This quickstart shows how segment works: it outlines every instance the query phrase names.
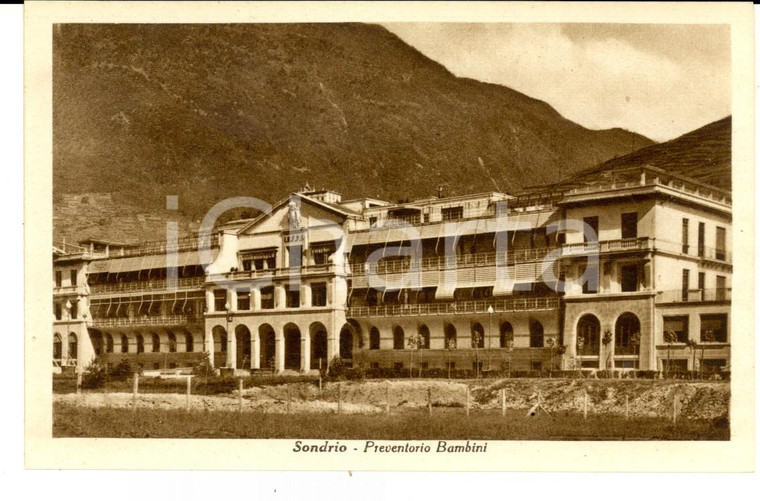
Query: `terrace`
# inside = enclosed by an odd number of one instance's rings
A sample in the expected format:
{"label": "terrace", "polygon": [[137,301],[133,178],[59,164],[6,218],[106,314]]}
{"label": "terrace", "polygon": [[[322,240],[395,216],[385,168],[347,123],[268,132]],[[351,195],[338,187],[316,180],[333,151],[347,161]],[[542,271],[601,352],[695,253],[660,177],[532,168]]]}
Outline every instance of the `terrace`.
{"label": "terrace", "polygon": [[416,316],[475,314],[488,314],[489,306],[493,307],[493,311],[499,313],[529,311],[545,311],[559,308],[559,299],[555,297],[526,297],[486,301],[464,301],[448,303],[433,303],[375,306],[364,307],[366,306],[348,307],[347,317],[357,318],[362,317],[383,317]]}

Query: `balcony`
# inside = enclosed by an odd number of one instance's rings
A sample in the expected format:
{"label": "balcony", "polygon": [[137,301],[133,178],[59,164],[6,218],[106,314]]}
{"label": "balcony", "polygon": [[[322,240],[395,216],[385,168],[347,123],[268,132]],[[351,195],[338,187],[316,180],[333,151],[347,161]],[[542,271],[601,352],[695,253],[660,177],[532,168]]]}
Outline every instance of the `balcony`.
{"label": "balcony", "polygon": [[473,314],[488,314],[488,307],[492,306],[495,312],[499,313],[508,312],[535,311],[543,311],[557,309],[559,305],[559,299],[555,297],[527,297],[488,301],[466,301],[450,303],[436,303],[397,305],[373,306],[366,307],[360,306],[348,308],[347,317],[386,317]]}
{"label": "balcony", "polygon": [[218,234],[213,234],[205,239],[199,245],[199,238],[196,236],[178,239],[176,243],[169,244],[165,241],[146,242],[146,243],[121,249],[111,253],[110,258],[160,254],[165,254],[168,252],[182,252],[198,250],[200,247],[215,248],[219,247],[220,243]]}
{"label": "balcony", "polygon": [[731,288],[716,288],[714,289],[695,289],[684,291],[680,289],[664,291],[660,292],[656,297],[656,303],[690,303],[713,302],[731,302]]}
{"label": "balcony", "polygon": [[580,255],[638,251],[648,251],[654,249],[653,239],[646,237],[635,238],[611,240],[566,244],[562,246],[562,257]]}
{"label": "balcony", "polygon": [[376,274],[387,274],[402,273],[412,271],[432,271],[451,270],[455,268],[492,267],[498,265],[508,265],[522,262],[539,261],[544,259],[548,253],[559,247],[543,247],[541,248],[509,250],[505,255],[501,253],[498,261],[496,252],[447,256],[438,256],[428,257],[415,261],[407,259],[384,260],[374,263],[351,263],[351,272],[355,275]]}
{"label": "balcony", "polygon": [[[94,295],[111,293],[128,292],[161,291],[168,291],[168,284],[167,280],[162,279],[160,280],[150,280],[118,283],[112,284],[94,284],[90,286],[90,292]],[[199,289],[203,287],[205,282],[205,277],[190,277],[186,278],[177,278],[176,283],[177,289]]]}
{"label": "balcony", "polygon": [[148,316],[129,318],[93,318],[93,327],[99,328],[116,327],[164,326],[178,326],[201,323],[203,319],[200,317],[188,315],[167,315],[165,316]]}
{"label": "balcony", "polygon": [[230,280],[248,280],[266,278],[285,278],[294,275],[313,275],[329,273],[337,273],[340,268],[339,265],[331,264],[311,265],[293,268],[277,268],[257,270],[248,270],[226,273],[222,276]]}

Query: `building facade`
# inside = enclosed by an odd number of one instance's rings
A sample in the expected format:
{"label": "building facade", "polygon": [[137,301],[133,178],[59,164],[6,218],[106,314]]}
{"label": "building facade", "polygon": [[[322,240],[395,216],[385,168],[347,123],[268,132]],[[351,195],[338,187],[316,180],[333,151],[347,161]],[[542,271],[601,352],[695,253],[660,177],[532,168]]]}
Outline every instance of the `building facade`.
{"label": "building facade", "polygon": [[95,358],[107,364],[127,358],[148,370],[193,366],[207,354],[216,367],[238,370],[307,373],[326,367],[335,357],[368,367],[439,368],[515,371],[562,369],[720,370],[730,364],[731,243],[731,200],[728,192],[649,167],[602,172],[594,180],[539,188],[516,196],[498,193],[432,198],[395,204],[371,199],[343,201],[336,192],[305,190],[292,194],[255,219],[229,222],[198,238],[135,246],[90,241],[54,251],[54,365],[82,368]]}

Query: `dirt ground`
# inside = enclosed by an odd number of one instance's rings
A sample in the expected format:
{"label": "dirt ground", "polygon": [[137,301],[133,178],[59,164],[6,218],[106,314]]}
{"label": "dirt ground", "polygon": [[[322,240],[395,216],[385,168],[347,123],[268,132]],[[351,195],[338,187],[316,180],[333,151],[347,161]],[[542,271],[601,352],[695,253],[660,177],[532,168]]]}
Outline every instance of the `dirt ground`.
{"label": "dirt ground", "polygon": [[[548,411],[583,412],[585,394],[589,414],[625,414],[627,396],[630,417],[672,417],[674,396],[679,416],[688,419],[714,419],[728,417],[731,384],[722,381],[698,382],[643,380],[616,380],[506,379],[477,381],[402,380],[326,383],[320,395],[318,387],[309,383],[295,383],[244,389],[241,400],[239,394],[208,396],[191,395],[188,402],[185,394],[139,394],[137,401],[138,407],[164,409],[189,407],[194,410],[238,410],[241,403],[244,411],[283,413],[288,411],[296,413],[333,413],[338,411],[338,396],[340,392],[340,412],[368,414],[384,412],[387,398],[391,412],[427,407],[429,390],[433,407],[465,407],[467,386],[470,388],[470,404],[472,409],[501,409],[501,389],[505,390],[507,408],[527,410],[540,400]],[[54,402],[93,407],[110,407],[131,408],[133,404],[132,394],[83,392],[83,394],[54,394]]]}

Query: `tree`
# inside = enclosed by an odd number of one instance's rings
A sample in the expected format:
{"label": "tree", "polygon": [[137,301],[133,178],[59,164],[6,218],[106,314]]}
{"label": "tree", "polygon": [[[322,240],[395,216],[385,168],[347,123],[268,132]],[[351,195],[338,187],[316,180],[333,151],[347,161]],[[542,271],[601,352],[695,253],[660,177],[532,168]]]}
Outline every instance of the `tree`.
{"label": "tree", "polygon": [[612,335],[611,331],[608,329],[606,329],[602,338],[602,343],[605,348],[605,370],[609,370],[609,363],[611,359],[611,349]]}
{"label": "tree", "polygon": [[697,341],[692,339],[688,339],[685,344],[690,349],[692,353],[692,367],[691,374],[693,375],[696,371],[695,367],[696,361],[696,353],[698,345]]}
{"label": "tree", "polygon": [[451,377],[451,352],[456,350],[456,338],[450,338],[446,340],[447,356],[448,379],[452,378]]}
{"label": "tree", "polygon": [[471,341],[472,345],[475,349],[475,357],[476,379],[479,378],[480,371],[479,364],[479,354],[478,349],[480,343],[482,339],[481,333],[476,330],[473,331]]}
{"label": "tree", "polygon": [[578,336],[576,343],[576,363],[579,374],[583,365],[579,362],[585,345],[585,338],[582,336]]}
{"label": "tree", "polygon": [[410,378],[414,377],[413,376],[412,372],[413,364],[413,358],[414,350],[419,348],[421,340],[421,336],[418,334],[413,334],[408,337],[407,345],[410,350]]}
{"label": "tree", "polygon": [[664,332],[665,343],[666,342],[668,346],[667,355],[667,364],[666,375],[669,376],[671,368],[671,354],[672,344],[677,341],[677,335],[674,331],[670,330]]}

